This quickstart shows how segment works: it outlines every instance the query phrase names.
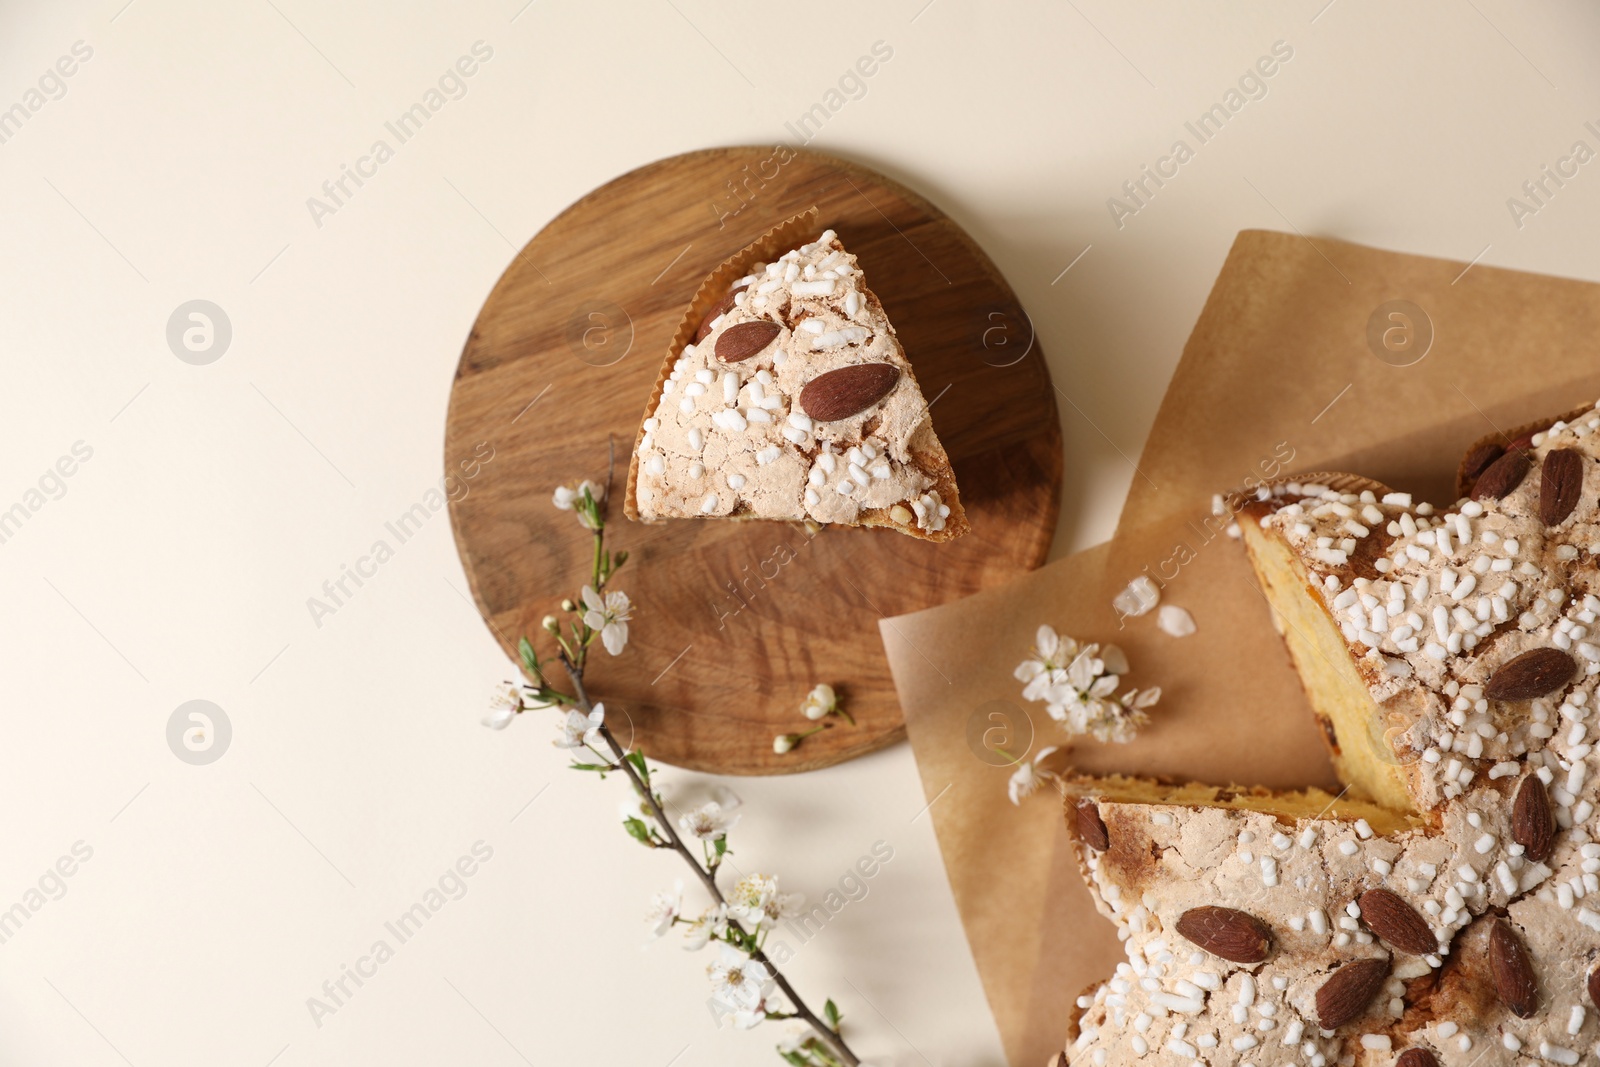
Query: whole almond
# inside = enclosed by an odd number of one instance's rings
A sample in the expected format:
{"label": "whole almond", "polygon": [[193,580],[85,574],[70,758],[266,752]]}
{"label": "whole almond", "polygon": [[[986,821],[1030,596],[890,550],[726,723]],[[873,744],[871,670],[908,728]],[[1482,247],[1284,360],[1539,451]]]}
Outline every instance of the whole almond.
{"label": "whole almond", "polygon": [[1471,450],[1462,460],[1460,472],[1463,481],[1469,486],[1474,484],[1484,471],[1505,453],[1504,447],[1494,442],[1485,442]]}
{"label": "whole almond", "polygon": [[1512,813],[1512,835],[1515,842],[1523,846],[1525,858],[1536,862],[1547,858],[1553,847],[1556,825],[1545,784],[1537,775],[1529,775],[1522,782],[1515,797]]}
{"label": "whole almond", "polygon": [[833,421],[847,418],[865,410],[882,399],[892,390],[899,378],[899,370],[890,364],[869,363],[843,367],[820,375],[804,385],[800,395],[800,406],[808,416],[818,421]]}
{"label": "whole almond", "polygon": [[1355,960],[1343,965],[1331,974],[1317,991],[1315,997],[1319,1025],[1326,1030],[1333,1030],[1359,1017],[1384,985],[1390,972],[1391,961],[1387,958],[1372,959]]}
{"label": "whole almond", "polygon": [[1576,662],[1570,654],[1553,647],[1531,649],[1515,657],[1495,670],[1484,687],[1484,695],[1491,700],[1513,702],[1531,700],[1558,691],[1572,680],[1578,669]]}
{"label": "whole almond", "polygon": [[780,334],[781,328],[777,323],[766,320],[756,320],[734,324],[722,331],[715,344],[715,356],[725,363],[741,362],[761,352]]}
{"label": "whole almond", "polygon": [[1402,1053],[1395,1063],[1395,1067],[1438,1067],[1437,1059],[1430,1050],[1419,1047],[1413,1047]]}
{"label": "whole almond", "polygon": [[1438,941],[1421,915],[1399,895],[1386,888],[1375,888],[1363,892],[1358,899],[1362,919],[1375,934],[1393,947],[1413,955],[1427,955],[1438,951]]}
{"label": "whole almond", "polygon": [[697,345],[711,332],[713,322],[728,311],[734,306],[736,294],[747,289],[748,285],[735,287],[713,305],[704,316],[695,336],[693,343]]}
{"label": "whole almond", "polygon": [[1098,811],[1098,807],[1094,799],[1085,797],[1078,800],[1075,806],[1075,819],[1078,836],[1087,845],[1096,851],[1105,851],[1109,846],[1109,839],[1107,829]]}
{"label": "whole almond", "polygon": [[1489,952],[1492,976],[1498,996],[1508,1009],[1521,1018],[1532,1018],[1538,1009],[1538,995],[1533,969],[1523,942],[1504,919],[1497,919],[1491,929]]}
{"label": "whole almond", "polygon": [[1587,989],[1592,1003],[1600,1008],[1600,967],[1590,972],[1587,981]]}
{"label": "whole almond", "polygon": [[1184,911],[1175,924],[1176,931],[1187,940],[1210,953],[1231,962],[1251,965],[1265,960],[1270,950],[1271,934],[1266,924],[1248,913],[1220,906],[1203,906]]}
{"label": "whole almond", "polygon": [[1487,498],[1498,500],[1508,495],[1522,483],[1530,468],[1530,463],[1526,454],[1520,450],[1508,451],[1486,468],[1473,487],[1472,494],[1473,499],[1481,500]]}
{"label": "whole almond", "polygon": [[1541,520],[1548,526],[1556,526],[1571,515],[1579,502],[1584,478],[1584,465],[1582,455],[1573,449],[1556,449],[1547,454],[1542,464],[1539,507]]}

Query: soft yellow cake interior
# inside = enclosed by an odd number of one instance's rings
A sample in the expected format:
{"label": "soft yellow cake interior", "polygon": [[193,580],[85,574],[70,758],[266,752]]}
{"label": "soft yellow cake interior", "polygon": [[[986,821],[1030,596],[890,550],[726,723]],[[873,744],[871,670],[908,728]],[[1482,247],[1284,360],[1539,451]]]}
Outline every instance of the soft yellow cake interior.
{"label": "soft yellow cake interior", "polygon": [[1268,813],[1286,824],[1317,818],[1346,821],[1365,820],[1376,834],[1385,835],[1414,828],[1420,819],[1346,793],[1339,797],[1316,788],[1280,792],[1260,787],[1220,787],[1196,783],[1173,784],[1156,779],[1113,775],[1100,777],[1080,777],[1067,780],[1069,802],[1085,795],[1103,803],[1219,808]]}
{"label": "soft yellow cake interior", "polygon": [[1389,717],[1371,696],[1343,636],[1322,603],[1305,568],[1282,539],[1261,528],[1257,517],[1247,512],[1240,516],[1240,527],[1257,579],[1274,612],[1274,625],[1281,631],[1310,703],[1328,741],[1337,776],[1354,794],[1400,812],[1416,811],[1401,763],[1383,734]]}

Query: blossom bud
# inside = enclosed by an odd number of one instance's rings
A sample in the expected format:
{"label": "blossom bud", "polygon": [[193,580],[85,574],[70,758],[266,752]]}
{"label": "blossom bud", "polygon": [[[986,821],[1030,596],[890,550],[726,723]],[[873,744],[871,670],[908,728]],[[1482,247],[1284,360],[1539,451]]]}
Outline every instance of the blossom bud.
{"label": "blossom bud", "polygon": [[794,747],[798,740],[797,735],[789,734],[775,736],[773,744],[773,749],[776,754],[786,754]]}
{"label": "blossom bud", "polygon": [[559,632],[559,623],[556,617],[552,615],[545,615],[541,623],[542,628],[554,634]]}

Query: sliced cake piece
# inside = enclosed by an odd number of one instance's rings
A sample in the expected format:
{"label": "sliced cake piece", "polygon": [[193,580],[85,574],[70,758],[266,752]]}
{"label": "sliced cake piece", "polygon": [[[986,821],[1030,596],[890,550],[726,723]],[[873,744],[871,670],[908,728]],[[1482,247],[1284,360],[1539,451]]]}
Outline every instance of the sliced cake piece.
{"label": "sliced cake piece", "polygon": [[968,530],[950,463],[934,432],[926,400],[893,327],[856,261],[832,230],[767,262],[752,261],[709,308],[692,337],[671,355],[638,437],[629,476],[628,515],[646,521],[686,518],[806,520],[827,524],[889,527],[926,540],[947,542]]}
{"label": "sliced cake piece", "polygon": [[[1396,505],[1382,503],[1401,499],[1377,482],[1348,475],[1323,474],[1272,487],[1269,498],[1252,500],[1241,509],[1239,526],[1259,584],[1274,610],[1274,623],[1283,636],[1340,778],[1356,795],[1404,811],[1416,807],[1406,768],[1417,761],[1418,752],[1394,746],[1395,737],[1420,716],[1420,694],[1408,688],[1399,693],[1386,666],[1353,656],[1343,633],[1322,604],[1328,573],[1335,573],[1341,589],[1379,577],[1375,562],[1392,539],[1386,529]],[[1354,504],[1331,504],[1340,522],[1374,521],[1372,513],[1349,520],[1337,512],[1348,509],[1352,516],[1370,507],[1382,519],[1349,549],[1313,546],[1310,560],[1276,534],[1276,524],[1262,521],[1279,508],[1306,501],[1314,509],[1324,506],[1321,494],[1353,498]],[[1374,686],[1391,702],[1380,708]],[[1340,530],[1340,543],[1352,537],[1349,528]],[[1313,574],[1313,564],[1325,569]]]}
{"label": "sliced cake piece", "polygon": [[1600,609],[1600,499],[1600,413],[1588,408],[1576,418],[1558,420],[1516,442],[1471,479],[1471,495],[1444,510],[1351,476],[1313,476],[1264,489],[1240,512],[1240,531],[1314,709],[1323,721],[1341,778],[1366,796],[1397,809],[1428,811],[1462,794],[1500,761],[1517,760],[1571,726],[1560,695],[1576,682],[1591,687],[1600,669],[1600,643],[1589,637]]}

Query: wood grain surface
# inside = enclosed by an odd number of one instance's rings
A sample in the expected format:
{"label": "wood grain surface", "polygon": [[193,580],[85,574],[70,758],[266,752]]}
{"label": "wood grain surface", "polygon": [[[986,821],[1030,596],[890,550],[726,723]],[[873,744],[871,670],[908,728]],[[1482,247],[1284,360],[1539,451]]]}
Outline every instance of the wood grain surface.
{"label": "wood grain surface", "polygon": [[[615,659],[596,646],[586,681],[625,741],[632,734],[652,759],[726,775],[786,773],[823,767],[879,748],[903,736],[903,725],[876,620],[966,596],[1043,563],[1057,522],[1062,470],[1061,436],[1050,378],[1026,314],[990,260],[953,221],[912,191],[858,164],[786,146],[701,150],[656,162],[613,180],[571,206],[528,242],[491,291],[464,347],[450,400],[444,445],[447,471],[490,447],[494,455],[450,508],[454,533],[476,604],[510,657],[524,632],[543,650],[539,620],[587,580],[592,538],[550,500],[557,483],[607,478],[609,448],[616,448],[607,541],[632,557],[613,582],[635,602],[629,647]],[[689,520],[648,526],[624,519],[620,499],[635,431],[678,319],[706,274],[768,228],[813,204],[858,259],[890,317],[930,401],[936,431],[952,459],[973,532],[951,544],[929,544],[886,530],[823,528],[811,536],[801,524]],[[774,735],[808,728],[798,704],[818,681],[838,689],[858,725],[840,722],[782,757],[771,748]]]}

